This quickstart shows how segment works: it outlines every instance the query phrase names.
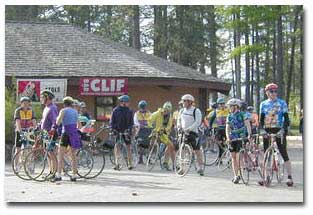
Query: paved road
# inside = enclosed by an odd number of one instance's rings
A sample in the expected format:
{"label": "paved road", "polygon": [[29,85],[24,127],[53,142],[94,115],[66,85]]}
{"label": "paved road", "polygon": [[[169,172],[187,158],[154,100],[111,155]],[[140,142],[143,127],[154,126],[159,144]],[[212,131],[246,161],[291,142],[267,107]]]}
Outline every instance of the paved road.
{"label": "paved road", "polygon": [[5,174],[5,201],[8,202],[278,202],[303,202],[303,150],[302,145],[297,140],[296,144],[289,144],[289,152],[292,162],[293,174],[295,186],[291,188],[287,187],[285,183],[281,184],[274,183],[270,188],[261,187],[256,184],[257,177],[254,177],[248,186],[241,184],[236,185],[231,182],[232,175],[230,170],[221,172],[215,167],[208,167],[205,172],[205,176],[199,177],[193,169],[188,175],[183,178],[179,178],[172,172],[161,171],[158,166],[153,172],[148,172],[141,166],[131,171],[124,169],[119,172],[112,170],[110,165],[107,165],[104,171],[98,178],[89,180],[79,180],[76,182],[70,182],[68,178],[64,177],[60,183],[24,181],[16,177],[12,172],[9,165],[6,165]]}

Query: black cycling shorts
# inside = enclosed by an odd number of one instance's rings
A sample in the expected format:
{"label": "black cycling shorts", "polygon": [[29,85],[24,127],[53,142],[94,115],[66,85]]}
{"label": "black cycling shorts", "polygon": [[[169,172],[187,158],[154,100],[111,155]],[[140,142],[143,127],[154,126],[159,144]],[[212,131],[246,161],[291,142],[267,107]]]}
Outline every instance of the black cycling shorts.
{"label": "black cycling shorts", "polygon": [[187,134],[187,141],[186,139],[187,143],[188,143],[192,146],[193,150],[200,150],[200,145],[197,141],[197,137],[198,135],[194,132],[190,132],[188,136]]}
{"label": "black cycling shorts", "polygon": [[217,140],[222,141],[226,140],[226,133],[225,129],[217,128],[216,131],[216,136]]}
{"label": "black cycling shorts", "polygon": [[[287,151],[287,146],[286,135],[285,133],[283,137],[283,141],[281,144],[281,138],[276,138],[276,141],[278,149],[280,153],[283,158],[284,162],[289,161],[289,159]],[[265,131],[270,134],[275,134],[279,132],[280,130],[280,128],[266,128]],[[264,153],[266,151],[269,146],[269,138],[263,138]]]}
{"label": "black cycling shorts", "polygon": [[231,142],[230,143],[230,152],[233,152],[238,153],[242,147],[242,141],[233,141]]}
{"label": "black cycling shorts", "polygon": [[17,131],[15,133],[15,146],[19,148],[22,146],[22,141],[21,140],[20,133],[21,132]]}
{"label": "black cycling shorts", "polygon": [[61,136],[61,139],[60,146],[65,147],[71,146],[70,141],[69,135],[65,133],[64,132]]}

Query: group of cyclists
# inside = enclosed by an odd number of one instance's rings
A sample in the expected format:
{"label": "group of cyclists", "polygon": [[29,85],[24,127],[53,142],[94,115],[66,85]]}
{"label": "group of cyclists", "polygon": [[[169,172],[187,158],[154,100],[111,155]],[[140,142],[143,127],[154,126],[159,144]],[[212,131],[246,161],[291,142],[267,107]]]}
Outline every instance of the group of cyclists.
{"label": "group of cyclists", "polygon": [[[109,124],[111,130],[114,135],[121,134],[127,148],[127,166],[129,170],[133,169],[131,146],[132,140],[137,138],[143,128],[150,128],[159,134],[159,139],[166,147],[163,163],[163,167],[168,170],[173,170],[169,164],[171,159],[173,165],[176,151],[172,136],[173,132],[178,133],[184,132],[186,135],[185,141],[192,146],[198,166],[197,172],[200,176],[204,176],[204,158],[200,149],[201,145],[198,140],[199,136],[199,126],[205,126],[207,130],[215,132],[217,139],[220,143],[219,157],[223,152],[223,145],[228,144],[232,159],[232,168],[234,176],[231,182],[238,184],[240,180],[238,153],[242,146],[242,142],[236,139],[245,137],[249,140],[253,141],[253,134],[260,133],[280,133],[283,135],[282,142],[278,137],[277,142],[278,148],[283,158],[288,177],[287,182],[287,186],[293,186],[291,170],[291,164],[287,152],[286,137],[289,125],[288,108],[286,102],[277,97],[278,85],[271,83],[264,88],[268,99],[262,102],[260,106],[260,112],[258,115],[253,107],[236,98],[232,98],[227,101],[223,98],[219,98],[211,105],[211,109],[208,110],[208,114],[204,118],[199,108],[195,107],[195,98],[189,94],[183,95],[179,104],[179,109],[174,112],[171,101],[165,102],[157,111],[153,112],[148,111],[148,102],[142,99],[138,104],[138,110],[134,111],[129,107],[131,98],[127,95],[118,96],[119,105],[113,109]],[[70,149],[72,161],[72,171],[74,173],[69,180],[74,181],[78,178],[77,171],[76,151],[82,146],[82,135],[79,129],[90,120],[90,116],[87,111],[85,103],[81,103],[67,95],[63,100],[63,107],[58,113],[57,106],[53,103],[54,95],[50,90],[43,90],[40,94],[40,103],[45,106],[39,126],[37,126],[35,117],[30,105],[30,99],[27,97],[20,98],[21,106],[16,109],[14,117],[16,126],[15,133],[16,154],[21,148],[20,131],[32,127],[46,131],[52,136],[52,140],[56,141],[59,135],[61,137],[59,144],[57,156],[57,169],[56,174],[52,177],[52,181],[62,181],[61,175],[63,164],[63,158],[65,150]],[[264,152],[269,146],[269,139],[264,136],[263,140]],[[143,154],[139,151],[139,164],[143,163]],[[120,170],[121,166],[116,161],[113,170]],[[114,154],[117,155],[118,151],[118,147],[114,147]],[[264,181],[259,181],[259,185],[264,185]]]}

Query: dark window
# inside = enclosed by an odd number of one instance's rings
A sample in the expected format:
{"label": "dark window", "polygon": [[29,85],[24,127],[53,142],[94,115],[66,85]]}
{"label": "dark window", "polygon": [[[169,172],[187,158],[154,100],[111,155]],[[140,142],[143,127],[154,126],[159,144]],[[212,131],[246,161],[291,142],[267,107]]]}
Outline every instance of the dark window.
{"label": "dark window", "polygon": [[106,97],[102,96],[104,97],[96,97],[96,120],[103,121],[108,120],[111,118],[111,114],[113,109],[116,105],[116,97],[104,96]]}

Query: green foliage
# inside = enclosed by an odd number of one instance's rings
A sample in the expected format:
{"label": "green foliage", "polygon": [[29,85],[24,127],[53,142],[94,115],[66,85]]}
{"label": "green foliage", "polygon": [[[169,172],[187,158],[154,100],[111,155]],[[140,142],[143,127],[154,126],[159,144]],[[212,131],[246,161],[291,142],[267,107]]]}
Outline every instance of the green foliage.
{"label": "green foliage", "polygon": [[[6,143],[13,143],[14,141],[14,131],[15,127],[14,120],[14,112],[16,108],[17,104],[16,103],[16,97],[15,90],[14,86],[10,87],[7,87],[6,85],[5,90],[5,139]],[[15,79],[13,79],[12,83],[15,83]]]}

